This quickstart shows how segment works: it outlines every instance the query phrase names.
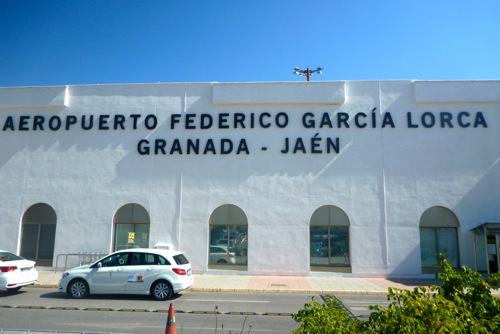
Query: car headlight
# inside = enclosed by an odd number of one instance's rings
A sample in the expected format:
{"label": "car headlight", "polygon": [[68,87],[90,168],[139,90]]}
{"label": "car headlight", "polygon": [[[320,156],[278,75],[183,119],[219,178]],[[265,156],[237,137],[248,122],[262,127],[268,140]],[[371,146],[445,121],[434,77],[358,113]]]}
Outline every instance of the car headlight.
{"label": "car headlight", "polygon": [[64,272],[62,275],[62,278],[64,278],[68,276],[70,274],[68,272]]}

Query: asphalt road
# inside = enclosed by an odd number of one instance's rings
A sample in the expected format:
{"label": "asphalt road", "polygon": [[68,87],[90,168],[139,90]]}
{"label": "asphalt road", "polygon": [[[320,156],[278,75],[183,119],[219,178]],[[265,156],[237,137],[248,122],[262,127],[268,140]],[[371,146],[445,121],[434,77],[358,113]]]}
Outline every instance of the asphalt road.
{"label": "asphalt road", "polygon": [[100,295],[81,300],[74,300],[54,290],[29,288],[14,294],[0,293],[0,329],[26,329],[89,332],[136,333],[164,333],[170,304],[174,305],[178,333],[226,333],[230,332],[273,333],[288,333],[299,326],[292,318],[292,314],[309,301],[309,295],[304,294],[248,293],[216,293],[186,292],[167,302],[154,301],[149,296]]}
{"label": "asphalt road", "polygon": [[[85,332],[124,333],[164,333],[170,304],[174,305],[177,333],[289,333],[300,325],[292,319],[292,315],[302,308],[313,297],[320,302],[325,296],[305,294],[275,293],[234,293],[212,292],[184,292],[172,300],[164,302],[153,301],[149,296],[109,295],[100,295],[81,300],[75,300],[52,289],[28,288],[13,294],[0,292],[0,329],[20,329]],[[341,301],[349,312],[355,316],[366,319],[369,314],[368,305],[388,305],[387,297],[378,295],[335,295]]]}

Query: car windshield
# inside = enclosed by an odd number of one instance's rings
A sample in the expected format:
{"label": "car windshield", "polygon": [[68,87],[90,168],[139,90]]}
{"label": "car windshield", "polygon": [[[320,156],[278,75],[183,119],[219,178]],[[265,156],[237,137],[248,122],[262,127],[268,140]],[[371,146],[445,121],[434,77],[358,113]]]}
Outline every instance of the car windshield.
{"label": "car windshield", "polygon": [[183,255],[185,254],[180,254],[173,256],[174,259],[178,265],[180,265],[189,264],[189,263],[188,259]]}
{"label": "car windshield", "polygon": [[6,252],[0,251],[0,261],[10,261],[23,260],[23,258],[14,254],[10,253],[11,252]]}

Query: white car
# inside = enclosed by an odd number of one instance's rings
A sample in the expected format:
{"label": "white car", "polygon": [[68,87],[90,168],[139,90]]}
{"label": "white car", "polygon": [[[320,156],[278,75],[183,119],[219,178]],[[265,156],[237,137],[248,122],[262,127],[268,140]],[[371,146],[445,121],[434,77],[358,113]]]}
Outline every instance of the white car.
{"label": "white car", "polygon": [[83,298],[91,294],[137,294],[150,295],[157,300],[169,300],[173,295],[191,287],[194,282],[191,266],[183,252],[158,249],[127,249],[115,252],[93,263],[68,270],[63,273],[59,283],[59,291],[69,294],[72,298]]}
{"label": "white car", "polygon": [[210,248],[209,259],[209,263],[212,264],[234,264],[236,263],[235,254],[232,250],[233,249],[228,249],[227,246],[219,245],[211,245]]}
{"label": "white car", "polygon": [[35,266],[35,261],[28,260],[5,250],[0,250],[0,290],[5,290],[11,292],[17,291],[25,286],[35,284],[38,279],[38,272]]}

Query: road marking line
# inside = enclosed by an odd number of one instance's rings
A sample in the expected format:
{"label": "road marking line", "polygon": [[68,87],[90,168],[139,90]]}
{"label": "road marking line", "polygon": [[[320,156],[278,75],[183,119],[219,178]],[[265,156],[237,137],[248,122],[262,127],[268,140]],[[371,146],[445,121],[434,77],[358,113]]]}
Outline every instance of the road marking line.
{"label": "road marking line", "polygon": [[240,300],[219,300],[209,299],[211,300],[203,299],[182,299],[182,302],[190,301],[191,302],[226,302],[245,303],[265,303],[267,304],[271,302],[269,301],[258,301]]}

